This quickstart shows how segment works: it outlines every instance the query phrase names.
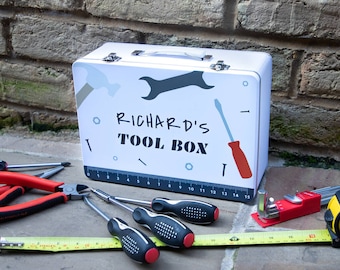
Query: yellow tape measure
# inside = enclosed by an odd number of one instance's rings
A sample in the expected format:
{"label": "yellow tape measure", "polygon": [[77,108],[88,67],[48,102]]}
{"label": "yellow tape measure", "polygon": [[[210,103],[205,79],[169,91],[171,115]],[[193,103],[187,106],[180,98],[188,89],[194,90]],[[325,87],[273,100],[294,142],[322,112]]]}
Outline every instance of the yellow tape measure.
{"label": "yellow tape measure", "polygon": [[340,246],[340,191],[338,191],[330,200],[328,204],[327,209],[324,216],[327,226],[327,228],[332,239],[332,246],[335,247],[339,248]]}
{"label": "yellow tape measure", "polygon": [[[218,234],[196,235],[193,247],[206,247],[229,246],[260,245],[288,244],[309,243],[326,243],[330,244],[332,240],[328,230],[296,230],[292,231],[282,231],[260,232],[233,233],[229,234]],[[5,237],[7,238],[2,237],[0,243],[0,249],[12,250],[56,252],[75,251],[87,250],[110,249],[121,249],[121,244],[116,238],[96,237]],[[152,237],[151,238],[158,247],[165,247],[167,246],[156,238]]]}
{"label": "yellow tape measure", "polygon": [[[327,225],[327,229],[321,230],[303,230],[281,231],[250,232],[240,233],[218,234],[196,235],[193,247],[239,246],[262,245],[289,244],[314,243],[325,243],[332,244],[333,247],[340,247],[340,190],[331,199],[325,213],[325,220]],[[0,237],[0,249],[12,250],[58,252],[87,250],[110,249],[121,249],[121,245],[118,239],[105,237],[5,237]],[[158,247],[166,247],[166,245],[154,237],[150,237]]]}

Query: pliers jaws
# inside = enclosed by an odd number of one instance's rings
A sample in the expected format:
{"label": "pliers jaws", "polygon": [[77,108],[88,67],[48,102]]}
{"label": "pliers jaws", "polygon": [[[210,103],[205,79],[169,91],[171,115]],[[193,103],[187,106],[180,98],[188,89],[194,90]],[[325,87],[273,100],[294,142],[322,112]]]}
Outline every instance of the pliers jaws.
{"label": "pliers jaws", "polygon": [[13,198],[15,194],[13,194],[14,190],[19,191],[19,196],[24,193],[26,188],[33,188],[51,192],[48,195],[26,202],[8,206],[0,207],[0,223],[29,215],[49,208],[58,204],[65,203],[69,200],[78,200],[89,194],[87,193],[80,193],[89,187],[85,185],[79,184],[66,184],[62,182],[58,182],[41,178],[34,176],[19,173],[4,171],[0,171],[0,184],[5,184],[12,187],[8,190],[3,190],[5,191],[2,195],[6,194],[6,198],[10,197]]}
{"label": "pliers jaws", "polygon": [[84,196],[88,196],[90,194],[88,193],[79,193],[89,188],[88,186],[81,184],[63,184],[57,188],[57,191],[62,192],[68,197],[68,200],[82,200]]}

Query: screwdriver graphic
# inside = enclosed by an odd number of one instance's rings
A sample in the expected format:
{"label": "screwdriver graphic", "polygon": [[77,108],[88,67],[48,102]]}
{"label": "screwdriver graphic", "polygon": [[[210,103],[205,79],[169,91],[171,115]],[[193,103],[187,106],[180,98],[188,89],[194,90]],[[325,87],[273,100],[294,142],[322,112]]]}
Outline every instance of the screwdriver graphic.
{"label": "screwdriver graphic", "polygon": [[122,220],[118,218],[110,218],[95,205],[85,196],[83,201],[94,210],[106,220],[108,221],[107,226],[108,230],[110,234],[118,238],[121,242],[123,251],[133,260],[142,263],[154,263],[158,259],[159,255],[159,251],[154,243],[150,238],[140,231],[136,229],[131,227],[126,223]]}
{"label": "screwdriver graphic", "polygon": [[110,195],[99,189],[95,189],[91,188],[91,191],[95,193],[97,196],[106,201],[117,205],[131,212],[134,220],[138,223],[147,228],[160,240],[166,244],[171,247],[178,248],[187,248],[191,247],[194,241],[194,235],[192,231],[186,226],[175,219],[171,217],[162,214],[158,214],[150,211],[142,207],[138,207],[134,209],[122,203],[115,199],[115,197]]}
{"label": "screwdriver graphic", "polygon": [[227,122],[224,116],[223,112],[222,107],[218,99],[215,99],[215,106],[221,117],[228,134],[230,139],[230,141],[228,144],[229,146],[232,150],[232,154],[237,167],[242,178],[249,178],[253,175],[250,168],[246,157],[244,153],[240,147],[240,143],[239,141],[235,141],[233,137]]}
{"label": "screwdriver graphic", "polygon": [[113,198],[119,201],[124,202],[150,207],[158,213],[171,213],[175,215],[185,221],[195,224],[210,224],[217,220],[219,215],[219,209],[215,206],[211,204],[205,202],[194,200],[172,200],[165,198],[155,198],[150,202],[146,201],[127,198],[119,197],[116,196]]}

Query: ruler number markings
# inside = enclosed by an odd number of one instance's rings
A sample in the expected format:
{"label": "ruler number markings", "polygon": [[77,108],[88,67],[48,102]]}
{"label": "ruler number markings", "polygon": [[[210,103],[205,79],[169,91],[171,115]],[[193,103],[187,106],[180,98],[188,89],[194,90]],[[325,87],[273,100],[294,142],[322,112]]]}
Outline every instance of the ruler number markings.
{"label": "ruler number markings", "polygon": [[243,188],[239,188],[231,186],[189,180],[144,174],[99,168],[94,167],[84,166],[86,176],[90,178],[90,179],[134,186],[151,188],[168,191],[197,195],[214,198],[248,202],[253,199],[253,189]]}

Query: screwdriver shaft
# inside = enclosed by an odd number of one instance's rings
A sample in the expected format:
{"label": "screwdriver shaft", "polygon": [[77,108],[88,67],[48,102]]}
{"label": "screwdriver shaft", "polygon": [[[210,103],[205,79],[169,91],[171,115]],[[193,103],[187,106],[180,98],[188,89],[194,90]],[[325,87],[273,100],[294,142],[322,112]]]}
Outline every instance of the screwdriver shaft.
{"label": "screwdriver shaft", "polygon": [[58,163],[49,163],[31,164],[23,164],[11,165],[7,165],[7,169],[14,169],[29,168],[46,167],[62,166],[66,167],[70,166],[71,163],[69,162],[60,162]]}
{"label": "screwdriver shaft", "polygon": [[84,196],[83,199],[85,203],[89,206],[96,212],[106,220],[109,221],[110,219],[110,217],[108,216],[95,205],[86,197],[88,196]]}
{"label": "screwdriver shaft", "polygon": [[47,179],[56,174],[65,168],[63,167],[65,166],[59,166],[55,168],[54,168],[39,174],[35,175],[36,176],[38,177]]}
{"label": "screwdriver shaft", "polygon": [[114,198],[119,201],[124,202],[125,202],[137,205],[148,206],[150,207],[151,206],[151,202],[147,201],[140,200],[127,198],[123,197],[119,197],[115,196]]}
{"label": "screwdriver shaft", "polygon": [[119,206],[133,213],[134,209],[124,204],[117,200],[116,199],[115,197],[110,195],[103,191],[99,189],[96,189],[90,188],[92,192],[96,194],[99,197],[106,201],[110,202]]}

